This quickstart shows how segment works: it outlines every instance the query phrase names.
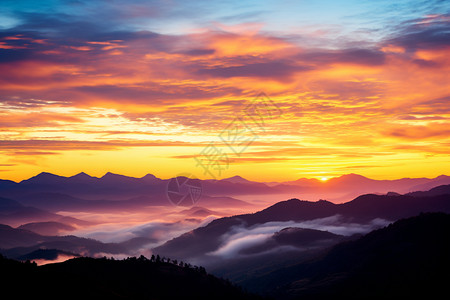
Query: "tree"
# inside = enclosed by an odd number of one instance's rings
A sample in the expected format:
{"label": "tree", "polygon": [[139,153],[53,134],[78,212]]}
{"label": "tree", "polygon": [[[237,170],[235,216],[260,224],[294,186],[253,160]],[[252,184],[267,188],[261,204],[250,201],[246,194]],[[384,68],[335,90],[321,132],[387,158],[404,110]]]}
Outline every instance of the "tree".
{"label": "tree", "polygon": [[147,258],[145,256],[141,255],[140,256],[138,260],[141,261],[147,261]]}

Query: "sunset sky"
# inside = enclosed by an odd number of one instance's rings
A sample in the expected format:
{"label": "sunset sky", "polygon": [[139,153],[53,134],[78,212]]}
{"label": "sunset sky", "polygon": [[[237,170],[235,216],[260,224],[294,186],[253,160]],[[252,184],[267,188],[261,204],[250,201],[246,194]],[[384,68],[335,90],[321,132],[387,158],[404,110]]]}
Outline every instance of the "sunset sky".
{"label": "sunset sky", "polygon": [[[181,173],[190,173],[200,178],[223,178],[240,175],[248,179],[263,181],[294,180],[303,177],[328,178],[352,172],[378,179],[450,175],[450,12],[450,1],[187,1],[67,0],[63,1],[1,0],[0,5],[0,178],[20,181],[44,171],[69,176],[82,172],[99,177],[109,172],[138,177],[151,173],[161,178],[169,178]],[[251,112],[254,107],[264,109]]]}

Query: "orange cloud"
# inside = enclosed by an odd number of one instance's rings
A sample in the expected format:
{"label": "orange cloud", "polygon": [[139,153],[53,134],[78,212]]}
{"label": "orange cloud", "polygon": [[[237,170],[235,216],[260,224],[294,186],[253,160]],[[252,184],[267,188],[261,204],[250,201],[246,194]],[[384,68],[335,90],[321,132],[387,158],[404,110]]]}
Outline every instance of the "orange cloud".
{"label": "orange cloud", "polygon": [[[217,140],[220,132],[237,116],[245,116],[243,109],[263,89],[283,112],[281,116],[267,121],[264,129],[258,132],[259,138],[244,156],[236,158],[235,169],[257,177],[259,172],[246,170],[244,166],[257,163],[268,165],[268,172],[280,178],[291,172],[293,177],[304,172],[317,172],[317,168],[328,168],[337,175],[351,165],[381,166],[399,173],[408,161],[422,161],[422,156],[435,155],[431,160],[437,166],[441,166],[445,149],[442,145],[449,143],[450,48],[447,41],[430,38],[442,31],[442,24],[449,21],[442,17],[428,16],[422,21],[414,22],[401,33],[369,46],[353,44],[339,49],[319,48],[306,48],[290,39],[262,32],[257,25],[245,31],[245,26],[227,27],[178,36],[141,32],[120,32],[102,39],[85,40],[77,39],[66,43],[37,36],[11,35],[0,39],[0,47],[5,55],[0,61],[0,117],[0,150],[8,154],[42,157],[48,167],[57,162],[51,158],[55,152],[69,160],[72,154],[82,161],[81,151],[99,151],[106,157],[116,155],[128,163],[135,162],[131,155],[151,156],[140,151],[153,147],[169,150],[159,153],[149,151],[173,170],[179,165],[192,167],[192,159],[209,141]],[[405,141],[428,144],[405,146]],[[0,163],[9,164],[7,156]]]}

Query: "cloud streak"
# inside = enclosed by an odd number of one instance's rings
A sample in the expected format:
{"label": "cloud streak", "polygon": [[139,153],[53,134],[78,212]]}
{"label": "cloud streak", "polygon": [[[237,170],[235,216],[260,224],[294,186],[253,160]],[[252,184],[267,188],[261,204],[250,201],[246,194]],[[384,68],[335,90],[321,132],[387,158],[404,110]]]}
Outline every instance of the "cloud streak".
{"label": "cloud streak", "polygon": [[[258,224],[250,227],[240,226],[234,226],[230,231],[221,237],[222,243],[220,247],[207,255],[225,258],[235,258],[245,256],[245,250],[262,244],[268,241],[275,233],[280,231],[285,228],[292,227],[313,229],[330,232],[339,235],[350,236],[354,234],[364,234],[381,227],[388,225],[391,222],[381,219],[375,219],[366,224],[362,224],[352,223],[345,220],[339,215],[301,222],[287,221],[289,222],[270,222],[262,224]],[[301,251],[301,249],[296,249],[292,247],[283,247],[284,250],[291,250]]]}

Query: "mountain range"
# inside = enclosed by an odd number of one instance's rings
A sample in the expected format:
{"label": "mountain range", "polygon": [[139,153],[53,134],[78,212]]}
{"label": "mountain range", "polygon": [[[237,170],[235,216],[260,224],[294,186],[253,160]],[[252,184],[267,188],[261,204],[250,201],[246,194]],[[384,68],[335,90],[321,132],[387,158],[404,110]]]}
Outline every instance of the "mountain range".
{"label": "mountain range", "polygon": [[[267,270],[261,269],[244,277],[239,282],[245,289],[272,299],[328,299],[332,297],[339,299],[354,299],[409,298],[418,297],[437,298],[443,296],[447,290],[447,273],[450,266],[449,251],[450,215],[443,213],[424,213],[417,216],[399,220],[385,227],[371,232],[361,237],[339,242],[330,248],[319,251],[305,259]],[[162,258],[153,256],[150,260],[144,257],[117,260],[104,258],[98,259],[83,257],[74,258],[64,262],[38,266],[29,262],[24,262],[8,259],[0,255],[0,270],[4,275],[2,281],[6,293],[14,292],[17,297],[41,296],[54,297],[70,290],[73,297],[106,297],[110,299],[133,299],[145,297],[163,299],[171,299],[181,297],[192,297],[196,299],[263,299],[262,297],[246,292],[229,282],[208,274],[203,267],[195,267],[177,260]],[[278,233],[275,238],[283,242],[293,237],[296,242],[309,243],[311,239],[322,240],[336,237],[329,233],[310,230],[287,228]],[[23,257],[41,257],[63,252],[55,250],[37,250],[32,255]],[[42,289],[48,282],[52,282],[52,289]]]}
{"label": "mountain range", "polygon": [[[151,174],[138,178],[109,173],[99,178],[82,173],[69,177],[60,176],[44,172],[18,183],[8,180],[0,180],[0,197],[19,199],[24,203],[45,203],[47,209],[57,198],[62,204],[69,201],[78,208],[84,205],[103,208],[114,204],[110,201],[127,200],[129,206],[150,205],[171,205],[167,198],[167,187],[171,179],[161,179]],[[254,182],[238,176],[219,180],[208,180],[192,179],[199,182],[202,189],[202,206],[221,206],[244,205],[246,203],[232,198],[241,196],[282,195],[286,200],[286,195],[291,195],[291,198],[319,195],[324,199],[332,200],[336,202],[345,202],[359,195],[369,193],[386,193],[390,191],[402,194],[417,191],[428,190],[436,186],[450,184],[450,177],[443,175],[431,179],[427,178],[406,178],[395,180],[374,180],[354,173],[333,178],[325,182],[315,179],[299,179],[295,181],[279,182]],[[86,201],[97,200],[95,204]]]}
{"label": "mountain range", "polygon": [[20,258],[40,249],[56,249],[78,255],[96,256],[102,253],[116,254],[131,253],[132,251],[152,242],[151,239],[143,237],[135,238],[119,243],[104,243],[97,240],[70,235],[62,236],[48,236],[39,234],[30,230],[22,229],[30,226],[21,226],[17,228],[13,228],[7,225],[0,224],[0,253],[11,258]]}
{"label": "mountain range", "polygon": [[154,249],[158,253],[177,258],[185,259],[197,259],[219,249],[223,243],[223,237],[230,235],[238,230],[245,231],[254,231],[265,224],[280,224],[280,226],[298,223],[313,225],[319,222],[322,227],[338,226],[342,224],[354,227],[362,225],[374,224],[378,221],[383,225],[399,219],[414,216],[423,212],[432,212],[436,211],[450,213],[450,185],[435,188],[427,192],[391,196],[370,194],[360,196],[349,202],[337,204],[323,200],[314,202],[295,199],[279,202],[267,208],[252,214],[246,214],[217,219],[205,226],[186,233]]}
{"label": "mountain range", "polygon": [[[63,272],[71,278],[85,274],[85,264],[108,269],[119,278],[116,283],[120,285],[127,281],[115,272],[122,269],[122,264],[83,260],[80,256],[100,257],[105,256],[123,257],[149,253],[204,266],[214,275],[227,278],[255,292],[273,296],[278,299],[320,299],[330,296],[325,291],[351,299],[351,287],[355,283],[377,290],[371,283],[375,278],[383,275],[380,265],[397,275],[380,281],[379,292],[400,293],[414,280],[408,274],[420,277],[419,272],[429,272],[433,276],[438,267],[436,262],[428,260],[434,250],[439,260],[446,259],[436,248],[441,243],[444,250],[448,246],[446,240],[438,241],[438,237],[446,237],[450,210],[450,184],[433,186],[449,180],[445,175],[432,179],[403,179],[395,181],[377,181],[353,174],[343,176],[324,182],[312,179],[301,179],[295,182],[273,183],[252,182],[238,176],[221,180],[199,180],[203,192],[202,199],[192,207],[175,207],[165,198],[169,180],[159,179],[151,175],[135,178],[109,173],[99,179],[83,173],[70,178],[44,173],[22,182],[0,181],[0,254],[19,260],[34,260],[41,264],[75,258],[69,262],[43,268],[26,266],[36,273],[43,272],[49,276]],[[290,190],[338,193],[349,195],[355,190],[370,191],[343,202],[321,200],[311,201],[294,198],[258,208],[265,203],[260,197],[280,197]],[[118,291],[107,284],[115,279],[109,278],[97,292],[105,291],[130,297],[128,287]],[[354,293],[360,298],[370,298],[362,288]],[[405,261],[401,261],[401,253],[407,253],[407,245],[411,245],[413,254],[404,255]],[[91,287],[92,279],[81,279],[80,283]],[[398,283],[398,290],[392,290],[391,282]],[[393,263],[399,269],[389,270],[389,263]],[[159,271],[166,272],[172,266],[163,266]],[[139,291],[148,296],[149,291],[144,289]],[[432,187],[428,189],[416,190],[417,187]],[[426,285],[432,286],[433,282],[425,280]],[[205,284],[205,278],[199,278],[201,284]],[[423,250],[426,255],[421,256],[418,250]],[[2,263],[15,264],[6,259]],[[72,274],[71,268],[81,273]],[[423,249],[428,243],[431,250]],[[232,211],[245,211],[236,215]],[[418,269],[408,268],[407,263]],[[397,276],[406,276],[403,281]],[[177,268],[169,272],[180,272]],[[430,231],[435,225],[435,233]],[[252,202],[252,197],[259,201]]]}
{"label": "mountain range", "polygon": [[[124,212],[139,213],[159,210],[155,207],[174,207],[168,198],[169,179],[161,179],[151,174],[138,178],[109,173],[99,178],[83,173],[68,177],[43,172],[35,176],[17,183],[9,180],[0,180],[0,222],[14,227],[30,223],[51,222],[61,223],[68,226],[51,229],[48,223],[45,234],[66,233],[70,232],[69,226],[77,228],[98,222],[94,216],[87,222],[76,217],[81,213],[96,214],[102,213],[115,214]],[[285,182],[255,182],[236,176],[220,180],[204,180],[194,179],[202,189],[201,197],[195,205],[202,207],[204,211],[188,218],[199,222],[211,215],[218,216],[260,210],[278,201],[289,198],[316,199],[331,199],[333,203],[345,203],[362,194],[370,193],[395,195],[399,194],[420,192],[444,184],[450,184],[450,177],[442,175],[432,179],[424,178],[407,178],[395,180],[375,180],[354,174],[348,174],[323,182],[316,179],[301,179]],[[337,207],[325,202],[320,205],[327,206],[331,211]]]}
{"label": "mountain range", "polygon": [[[180,235],[154,248],[154,252],[179,259],[201,263],[214,268],[221,272],[217,262],[232,256],[236,262],[242,256],[244,260],[250,256],[263,256],[274,251],[286,251],[304,255],[308,251],[299,251],[299,245],[294,241],[303,230],[331,231],[334,235],[318,241],[322,248],[355,234],[361,234],[399,219],[416,215],[420,213],[437,211],[450,213],[450,185],[443,185],[427,191],[414,192],[403,195],[392,193],[385,195],[368,194],[360,196],[348,202],[337,204],[325,200],[309,201],[294,199],[279,202],[255,213],[244,214],[215,219],[205,225]],[[119,242],[108,243],[71,236],[58,236],[72,231],[81,226],[93,226],[90,222],[25,205],[15,200],[0,198],[0,221],[6,225],[2,225],[0,237],[0,247],[3,253],[18,257],[42,248],[53,248],[78,254],[87,254],[107,253],[116,254],[129,253],[150,244],[157,243],[153,235],[148,235],[146,230],[139,229],[134,236]],[[64,210],[72,201],[77,203],[77,199],[71,196],[60,196],[64,199],[48,197],[40,205],[53,207],[57,210]],[[189,218],[203,218],[219,213],[203,207],[194,207],[179,213]],[[40,199],[30,197],[20,201],[28,205]],[[239,241],[250,237],[255,240],[241,245]],[[10,226],[10,222],[16,222],[17,229]],[[51,179],[47,184],[53,184],[55,178]],[[83,200],[87,202],[98,202],[94,200]],[[18,220],[29,220],[19,224]],[[160,228],[171,228],[164,225]],[[313,248],[312,244],[305,248]],[[116,203],[120,201],[109,200]]]}

